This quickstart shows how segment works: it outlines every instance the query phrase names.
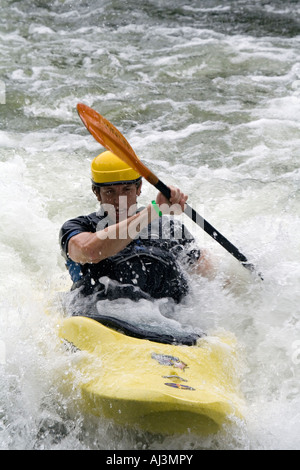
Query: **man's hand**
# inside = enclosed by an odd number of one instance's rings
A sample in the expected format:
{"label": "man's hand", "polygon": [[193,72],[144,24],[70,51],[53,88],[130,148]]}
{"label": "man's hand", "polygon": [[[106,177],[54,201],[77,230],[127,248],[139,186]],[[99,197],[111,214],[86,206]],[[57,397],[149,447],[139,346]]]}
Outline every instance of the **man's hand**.
{"label": "man's hand", "polygon": [[174,206],[174,211],[171,211],[178,215],[184,211],[186,202],[188,198],[188,196],[183,193],[180,189],[173,186],[169,186],[170,192],[171,190],[171,195],[170,200],[167,200],[165,196],[160,192],[158,194],[156,200],[156,204],[160,206],[160,208],[163,213],[163,205],[167,204],[170,208],[170,206]]}

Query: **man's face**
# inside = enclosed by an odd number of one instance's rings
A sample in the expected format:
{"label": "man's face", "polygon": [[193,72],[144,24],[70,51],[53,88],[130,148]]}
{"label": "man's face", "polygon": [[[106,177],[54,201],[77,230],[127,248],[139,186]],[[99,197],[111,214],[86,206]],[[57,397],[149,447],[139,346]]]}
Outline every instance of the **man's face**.
{"label": "man's face", "polygon": [[[114,210],[116,219],[116,223],[126,219],[132,215],[136,212],[136,206],[137,196],[139,196],[141,192],[141,184],[138,189],[136,183],[130,184],[124,184],[116,185],[104,186],[100,188],[100,201],[102,205],[106,204],[112,206]],[[107,211],[110,213],[110,210]]]}

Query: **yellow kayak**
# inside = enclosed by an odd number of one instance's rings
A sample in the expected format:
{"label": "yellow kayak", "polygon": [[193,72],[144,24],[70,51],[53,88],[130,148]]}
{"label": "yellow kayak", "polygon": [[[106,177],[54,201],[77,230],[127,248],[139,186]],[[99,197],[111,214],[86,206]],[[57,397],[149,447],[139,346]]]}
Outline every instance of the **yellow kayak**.
{"label": "yellow kayak", "polygon": [[204,435],[218,431],[225,424],[235,419],[242,419],[243,400],[239,392],[239,386],[235,364],[237,360],[236,345],[232,337],[201,337],[194,346],[166,344],[128,336],[112,329],[90,318],[75,316],[64,320],[60,328],[59,334],[66,344],[71,345],[74,351],[83,351],[76,363],[80,378],[79,384],[82,401],[89,412],[100,417],[112,419],[118,424],[136,427],[146,431],[165,434],[185,433],[189,432]]}

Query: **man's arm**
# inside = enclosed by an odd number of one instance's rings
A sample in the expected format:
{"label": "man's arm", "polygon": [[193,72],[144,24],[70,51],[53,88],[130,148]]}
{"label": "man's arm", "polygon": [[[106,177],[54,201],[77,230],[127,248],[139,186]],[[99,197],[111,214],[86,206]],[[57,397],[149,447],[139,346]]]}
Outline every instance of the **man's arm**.
{"label": "man's arm", "polygon": [[104,229],[94,233],[88,232],[83,232],[73,236],[69,241],[68,248],[68,256],[74,261],[81,264],[90,263],[97,263],[111,256],[113,256],[125,248],[135,237],[139,232],[155,219],[159,216],[150,204],[140,212],[114,225],[111,225]]}
{"label": "man's arm", "polygon": [[192,272],[207,278],[211,280],[214,279],[217,273],[217,269],[215,260],[211,257],[210,253],[206,250],[201,250],[201,255],[199,259],[197,261],[192,267]]}
{"label": "man's arm", "polygon": [[[158,215],[151,203],[147,207],[138,213],[114,225],[111,225],[106,228],[95,233],[87,232],[83,232],[75,235],[69,240],[68,249],[68,256],[74,261],[81,264],[90,263],[97,263],[105,259],[118,253],[126,247],[136,236],[141,230],[148,226],[154,219],[158,218]],[[159,192],[156,198],[156,203],[161,206],[162,212],[165,205],[176,205],[183,211],[187,197],[178,188],[170,187],[171,192],[171,196],[169,201]]]}

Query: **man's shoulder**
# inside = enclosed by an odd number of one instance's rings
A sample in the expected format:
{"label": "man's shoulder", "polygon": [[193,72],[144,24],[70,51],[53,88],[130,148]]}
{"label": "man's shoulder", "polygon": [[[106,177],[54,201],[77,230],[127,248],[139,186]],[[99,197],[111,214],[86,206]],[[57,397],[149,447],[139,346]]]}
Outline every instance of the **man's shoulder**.
{"label": "man's shoulder", "polygon": [[59,233],[59,238],[62,250],[66,257],[68,247],[68,243],[71,238],[76,235],[85,232],[96,232],[98,224],[102,220],[103,216],[97,212],[94,212],[87,215],[83,215],[67,220],[62,226]]}
{"label": "man's shoulder", "polygon": [[81,215],[70,219],[63,223],[62,230],[68,230],[71,226],[82,227],[82,228],[95,226],[96,227],[99,222],[103,217],[97,212],[93,212],[87,215]]}
{"label": "man's shoulder", "polygon": [[59,237],[62,243],[66,243],[71,237],[82,232],[96,232],[98,223],[99,223],[103,217],[101,217],[98,212],[94,212],[87,215],[81,215],[77,217],[67,220],[62,226],[60,230]]}

